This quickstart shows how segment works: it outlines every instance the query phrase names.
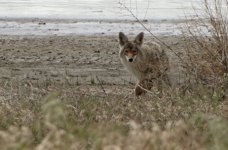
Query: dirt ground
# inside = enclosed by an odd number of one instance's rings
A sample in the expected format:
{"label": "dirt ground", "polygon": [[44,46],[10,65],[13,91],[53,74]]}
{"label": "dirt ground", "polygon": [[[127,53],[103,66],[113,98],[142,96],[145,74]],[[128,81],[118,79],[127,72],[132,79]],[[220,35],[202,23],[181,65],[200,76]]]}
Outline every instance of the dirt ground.
{"label": "dirt ground", "polygon": [[[118,54],[119,50],[118,45],[118,40],[117,36],[1,36],[0,39],[0,80],[3,81],[15,80],[19,81],[40,82],[44,82],[48,81],[54,83],[63,83],[67,82],[72,84],[83,85],[87,85],[100,84],[109,86],[111,89],[121,87],[124,85],[131,85],[128,83],[134,83],[134,79],[123,67],[119,59]],[[179,37],[171,36],[173,37],[160,37],[160,39],[169,45],[180,54],[183,49],[184,40]],[[175,71],[171,71],[172,81],[177,80],[178,76],[177,65],[178,67],[177,61],[178,59],[170,50],[166,49],[167,54],[168,53],[171,64]],[[145,41],[153,40],[153,37],[145,37]]]}

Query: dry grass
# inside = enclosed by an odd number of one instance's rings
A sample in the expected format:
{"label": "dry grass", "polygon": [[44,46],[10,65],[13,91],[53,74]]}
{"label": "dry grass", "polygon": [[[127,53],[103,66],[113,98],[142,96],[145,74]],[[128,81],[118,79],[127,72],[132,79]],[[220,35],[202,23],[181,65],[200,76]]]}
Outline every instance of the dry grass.
{"label": "dry grass", "polygon": [[[70,149],[97,149],[113,150],[124,149],[128,150],[149,149],[161,149],[165,150],[176,149],[214,149],[223,150],[227,149],[228,143],[228,124],[227,120],[228,116],[228,104],[218,96],[222,93],[218,93],[213,97],[209,96],[207,92],[204,92],[203,97],[193,93],[187,93],[184,95],[177,89],[169,91],[158,99],[152,96],[146,96],[142,98],[136,99],[132,96],[127,97],[121,94],[110,93],[103,97],[99,94],[87,93],[81,94],[77,92],[83,88],[82,86],[58,85],[48,85],[33,83],[28,84],[21,81],[2,82],[0,106],[0,150],[17,149],[55,150]],[[100,85],[90,85],[94,87]]]}
{"label": "dry grass", "polygon": [[[211,0],[213,1],[206,0],[202,0],[202,4],[201,8],[203,9],[201,13],[196,13],[191,19],[187,18],[190,22],[187,22],[186,26],[183,30],[186,40],[186,47],[187,55],[186,59],[189,64],[184,66],[185,67],[187,76],[189,77],[191,81],[193,80],[198,83],[205,84],[215,87],[217,85],[221,86],[228,73],[228,27],[227,23],[228,17],[227,19],[228,9],[228,0]],[[223,88],[228,88],[227,85]]]}

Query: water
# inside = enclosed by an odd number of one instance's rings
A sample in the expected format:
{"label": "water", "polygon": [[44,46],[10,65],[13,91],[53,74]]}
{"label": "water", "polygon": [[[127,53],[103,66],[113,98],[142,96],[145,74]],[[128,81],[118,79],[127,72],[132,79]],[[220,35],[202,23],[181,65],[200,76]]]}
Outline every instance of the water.
{"label": "water", "polygon": [[[192,14],[192,5],[199,5],[199,0],[0,0],[0,35],[39,35],[43,36],[50,35],[117,35],[120,30],[127,34],[134,35],[139,32],[143,31],[148,35],[149,35],[142,26],[131,20],[135,20],[126,8],[130,10],[135,15],[140,19],[150,20],[144,24],[156,35],[176,35],[180,34],[181,23],[178,23],[180,19],[184,19],[185,15]],[[40,24],[40,20],[46,23]]]}
{"label": "water", "polygon": [[76,19],[99,20],[115,20],[132,19],[132,17],[120,3],[121,3],[128,7],[135,15],[141,19],[177,19],[182,18],[186,15],[183,13],[190,13],[191,11],[192,5],[198,5],[200,0],[0,0],[0,18],[43,18],[66,19]]}
{"label": "water", "polygon": [[[12,22],[1,22],[0,20],[0,35],[30,35],[28,36],[37,35],[43,36],[48,35],[101,35],[99,36],[108,35],[118,35],[118,32],[122,31],[123,32],[129,35],[133,35],[140,32],[144,31],[144,29],[140,24],[136,23],[132,24],[133,23],[115,23],[99,22],[93,21],[95,22],[79,22],[75,23],[53,22],[49,22],[45,25],[39,25],[38,22],[28,22],[24,23]],[[179,28],[180,28],[182,24],[162,23],[145,23],[146,26],[152,31],[154,35],[179,35],[180,33]],[[149,35],[149,33],[145,31],[145,34]]]}

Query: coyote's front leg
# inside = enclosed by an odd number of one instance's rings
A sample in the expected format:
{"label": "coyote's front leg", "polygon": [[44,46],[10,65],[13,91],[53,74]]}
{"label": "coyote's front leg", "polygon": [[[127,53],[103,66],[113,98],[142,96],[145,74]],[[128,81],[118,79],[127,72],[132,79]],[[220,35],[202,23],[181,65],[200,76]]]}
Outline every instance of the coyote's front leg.
{"label": "coyote's front leg", "polygon": [[149,89],[150,91],[153,86],[153,82],[147,79],[145,79],[139,82],[138,83],[136,86],[135,91],[135,95],[138,96],[139,96],[146,93]]}
{"label": "coyote's front leg", "polygon": [[135,88],[135,96],[137,96],[137,97],[141,95],[146,93],[145,89],[142,88],[145,88],[144,84],[146,83],[140,82],[139,81]]}

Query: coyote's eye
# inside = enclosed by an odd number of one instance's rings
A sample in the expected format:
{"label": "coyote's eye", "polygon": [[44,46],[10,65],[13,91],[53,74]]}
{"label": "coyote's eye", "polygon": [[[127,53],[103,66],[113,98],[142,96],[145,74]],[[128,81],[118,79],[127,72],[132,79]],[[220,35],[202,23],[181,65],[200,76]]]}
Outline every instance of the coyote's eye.
{"label": "coyote's eye", "polygon": [[131,51],[128,49],[125,50],[126,54],[127,53]]}
{"label": "coyote's eye", "polygon": [[132,53],[135,54],[138,52],[136,50],[132,50]]}

